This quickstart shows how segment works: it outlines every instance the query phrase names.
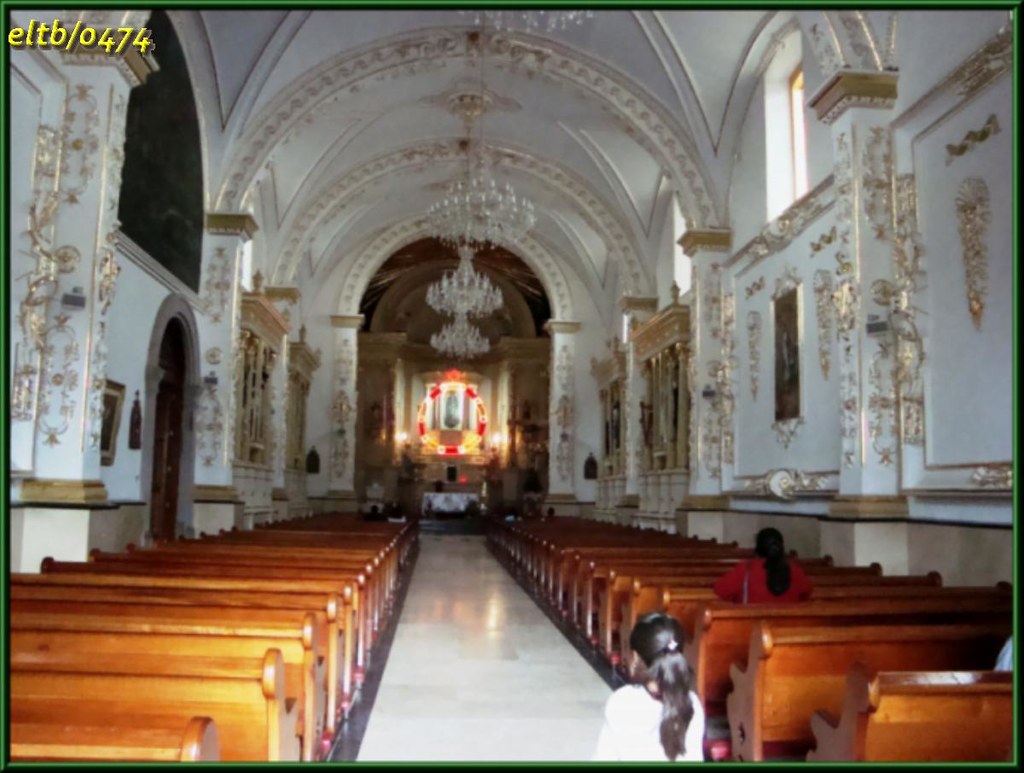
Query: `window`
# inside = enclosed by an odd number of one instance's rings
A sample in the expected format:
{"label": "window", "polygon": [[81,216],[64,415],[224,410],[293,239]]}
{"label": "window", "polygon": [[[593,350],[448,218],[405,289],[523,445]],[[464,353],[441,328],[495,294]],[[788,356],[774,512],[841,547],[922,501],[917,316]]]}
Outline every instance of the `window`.
{"label": "window", "polygon": [[790,105],[791,149],[793,176],[794,200],[801,198],[808,190],[807,151],[807,141],[804,108],[805,100],[803,68],[799,67],[791,75],[789,85]]}
{"label": "window", "polygon": [[622,316],[622,339],[623,343],[627,343],[629,339],[629,319],[628,315],[624,313]]}
{"label": "window", "polygon": [[686,222],[677,198],[674,203],[673,224],[673,278],[680,291],[681,297],[690,291],[692,280],[692,259],[684,253],[678,243],[686,233]]}
{"label": "window", "polygon": [[808,191],[807,128],[805,118],[805,82],[802,64],[800,31],[796,31],[788,37],[765,71],[763,83],[765,126],[765,153],[767,220],[774,220]]}
{"label": "window", "polygon": [[252,240],[247,240],[242,244],[240,266],[240,282],[243,289],[247,291],[251,291],[253,287],[252,278],[253,274],[252,261]]}

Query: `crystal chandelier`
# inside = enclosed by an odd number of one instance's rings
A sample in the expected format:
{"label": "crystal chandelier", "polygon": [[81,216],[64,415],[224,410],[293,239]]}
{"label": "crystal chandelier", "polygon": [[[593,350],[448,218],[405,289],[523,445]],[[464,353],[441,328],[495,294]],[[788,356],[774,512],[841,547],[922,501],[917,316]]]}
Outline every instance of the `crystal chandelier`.
{"label": "crystal chandelier", "polygon": [[[458,101],[455,109],[462,115],[467,133],[466,147],[467,165],[464,179],[459,179],[450,184],[443,199],[428,208],[428,218],[436,236],[450,245],[517,244],[535,224],[536,218],[532,202],[515,192],[509,183],[499,184],[494,178],[490,166],[484,158],[483,116],[489,102],[485,81],[486,45],[481,48],[479,95],[468,94]],[[479,132],[477,142],[473,141],[473,123],[478,119]]]}
{"label": "crystal chandelier", "polygon": [[523,27],[530,32],[537,32],[544,29],[548,32],[567,29],[572,25],[578,25],[594,17],[593,11],[587,10],[487,10],[485,11],[460,11],[461,14],[473,14],[475,24],[485,22],[499,30],[512,30]]}
{"label": "crystal chandelier", "polygon": [[432,308],[440,313],[478,317],[493,313],[501,307],[503,299],[501,291],[492,284],[487,276],[474,270],[472,265],[473,249],[465,244],[458,247],[459,263],[456,271],[446,272],[442,279],[428,287],[426,298],[427,302]]}
{"label": "crystal chandelier", "polygon": [[462,359],[472,358],[489,351],[489,341],[481,335],[480,330],[475,326],[469,323],[465,313],[456,313],[454,322],[447,323],[440,332],[431,335],[431,343],[432,347],[443,353]]}

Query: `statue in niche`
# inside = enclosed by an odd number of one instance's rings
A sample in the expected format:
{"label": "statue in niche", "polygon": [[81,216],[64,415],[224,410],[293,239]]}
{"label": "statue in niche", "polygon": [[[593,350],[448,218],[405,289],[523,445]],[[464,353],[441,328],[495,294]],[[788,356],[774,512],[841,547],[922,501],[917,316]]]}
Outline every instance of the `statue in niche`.
{"label": "statue in niche", "polygon": [[375,402],[369,407],[368,416],[366,427],[366,432],[369,437],[376,437],[383,430],[383,410],[380,402]]}
{"label": "statue in niche", "polygon": [[672,431],[671,438],[674,440],[678,438],[679,432],[679,384],[677,376],[673,376],[671,385],[672,413]]}
{"label": "statue in niche", "polygon": [[532,405],[530,400],[524,400],[522,406],[522,419],[528,421],[532,419]]}
{"label": "statue in niche", "polygon": [[644,446],[651,449],[652,441],[653,417],[653,405],[648,404],[645,400],[640,400],[640,422],[642,431]]}
{"label": "statue in niche", "polygon": [[584,479],[591,480],[598,478],[598,463],[592,452],[588,454],[588,456],[584,463]]}
{"label": "statue in niche", "polygon": [[306,474],[319,474],[320,470],[320,457],[314,445],[307,455],[305,464]]}
{"label": "statue in niche", "polygon": [[130,417],[128,448],[132,450],[137,450],[141,449],[141,440],[142,424],[141,407],[139,395],[139,391],[136,390]]}
{"label": "statue in niche", "polygon": [[617,450],[620,445],[620,404],[617,397],[612,405],[611,418],[611,439],[612,447]]}
{"label": "statue in niche", "polygon": [[445,397],[444,406],[443,425],[445,429],[450,430],[459,429],[461,424],[460,417],[460,407],[458,394],[453,391],[449,391]]}

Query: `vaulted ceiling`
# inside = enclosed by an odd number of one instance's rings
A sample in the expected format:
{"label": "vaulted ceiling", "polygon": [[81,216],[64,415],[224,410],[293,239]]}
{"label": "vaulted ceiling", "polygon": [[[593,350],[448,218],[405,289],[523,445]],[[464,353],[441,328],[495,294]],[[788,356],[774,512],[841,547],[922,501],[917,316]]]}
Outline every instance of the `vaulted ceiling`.
{"label": "vaulted ceiling", "polygon": [[485,92],[489,105],[482,119],[483,142],[496,166],[496,176],[532,199],[537,207],[536,248],[550,254],[595,297],[606,296],[610,283],[639,292],[651,292],[654,274],[650,259],[674,197],[691,225],[714,226],[726,223],[727,183],[740,124],[757,82],[757,67],[776,33],[794,25],[792,11],[598,10],[588,22],[552,33],[494,32],[460,11],[252,10],[171,11],[188,56],[204,123],[209,211],[253,209],[261,226],[258,242],[265,271],[278,285],[311,282],[323,287],[337,270],[347,271],[376,240],[402,224],[410,243],[427,234],[416,225],[465,165],[464,122],[452,105],[457,94]]}

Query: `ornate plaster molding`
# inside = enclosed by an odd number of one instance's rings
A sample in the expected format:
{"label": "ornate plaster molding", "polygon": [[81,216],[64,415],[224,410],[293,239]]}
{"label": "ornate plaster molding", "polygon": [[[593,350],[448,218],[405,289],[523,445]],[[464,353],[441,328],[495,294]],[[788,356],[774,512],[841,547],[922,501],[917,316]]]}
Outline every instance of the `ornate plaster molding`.
{"label": "ornate plaster molding", "polygon": [[890,108],[896,103],[898,74],[891,72],[843,70],[835,73],[811,98],[809,104],[816,112],[818,119],[827,124],[831,124],[849,108],[854,107]]}
{"label": "ornate plaster molding", "polygon": [[988,267],[989,258],[986,234],[991,221],[991,209],[989,189],[984,179],[977,177],[968,177],[959,185],[956,201],[956,211],[964,266],[967,307],[975,328],[980,331],[985,307],[985,297],[987,293]]}
{"label": "ornate plaster molding", "polygon": [[748,365],[751,396],[753,401],[757,400],[759,382],[762,322],[761,314],[756,311],[749,311],[747,315],[748,349],[749,358]]}

